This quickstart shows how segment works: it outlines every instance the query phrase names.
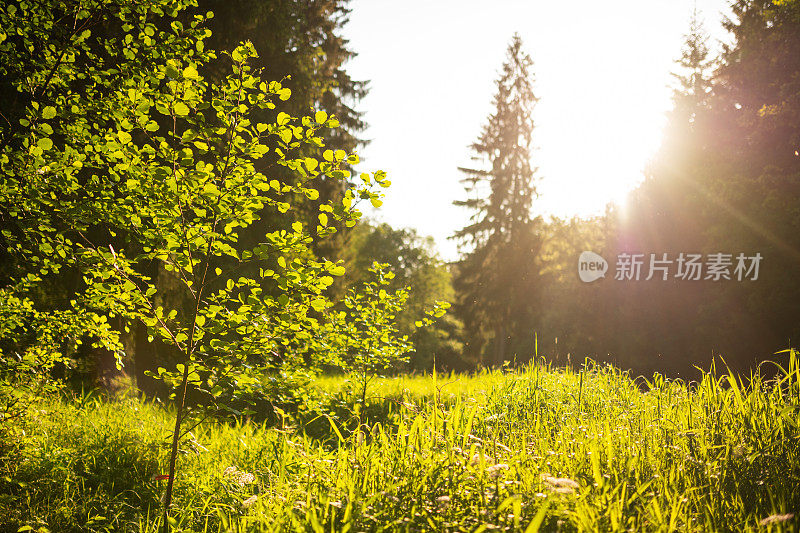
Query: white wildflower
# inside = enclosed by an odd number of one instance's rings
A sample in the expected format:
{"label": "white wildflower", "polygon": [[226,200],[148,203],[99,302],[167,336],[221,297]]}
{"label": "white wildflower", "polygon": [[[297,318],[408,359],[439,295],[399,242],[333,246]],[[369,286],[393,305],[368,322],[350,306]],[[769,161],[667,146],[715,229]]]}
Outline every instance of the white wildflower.
{"label": "white wildflower", "polygon": [[487,464],[491,465],[495,461],[490,457],[486,456],[481,453],[476,453],[471,458],[470,462],[473,466],[480,464],[482,460]]}
{"label": "white wildflower", "polygon": [[541,477],[545,483],[551,489],[555,492],[565,494],[573,492],[579,488],[579,484],[575,481],[569,478],[555,477],[549,475],[545,475]]}
{"label": "white wildflower", "polygon": [[503,463],[500,463],[489,466],[486,471],[491,477],[496,478],[500,476],[504,470],[508,470],[509,466]]}
{"label": "white wildflower", "polygon": [[242,502],[242,507],[244,508],[248,508],[252,506],[258,499],[258,495],[253,495],[246,499]]}
{"label": "white wildflower", "polygon": [[794,513],[789,513],[787,514],[777,514],[771,515],[759,521],[759,525],[767,525],[775,523],[780,523],[785,522],[795,517]]}
{"label": "white wildflower", "polygon": [[241,471],[235,466],[229,466],[224,470],[223,475],[224,477],[229,478],[235,483],[241,486],[244,486],[255,482],[256,478],[252,473]]}
{"label": "white wildflower", "polygon": [[255,481],[255,477],[252,473],[240,472],[238,477],[236,481],[238,484],[242,486],[253,483]]}

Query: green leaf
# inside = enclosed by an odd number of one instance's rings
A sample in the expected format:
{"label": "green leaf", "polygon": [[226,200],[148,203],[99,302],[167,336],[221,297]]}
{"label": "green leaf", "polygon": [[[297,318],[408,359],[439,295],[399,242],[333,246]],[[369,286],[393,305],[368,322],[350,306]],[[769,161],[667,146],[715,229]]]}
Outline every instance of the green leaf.
{"label": "green leaf", "polygon": [[326,302],[325,300],[321,298],[316,298],[318,299],[314,299],[309,302],[310,305],[315,311],[320,312],[324,310],[326,306]]}
{"label": "green leaf", "polygon": [[182,102],[177,102],[174,107],[174,111],[176,115],[180,116],[184,116],[188,115],[190,110],[188,106]]}
{"label": "green leaf", "polygon": [[178,78],[179,74],[179,72],[175,65],[174,61],[168,61],[166,65],[166,74],[171,78]]}
{"label": "green leaf", "polygon": [[219,190],[215,183],[211,182],[208,182],[204,184],[203,188],[203,192],[208,195],[210,196],[214,196],[218,194],[219,194]]}
{"label": "green leaf", "polygon": [[52,106],[46,106],[42,111],[42,118],[46,120],[53,119],[56,115],[56,109]]}
{"label": "green leaf", "polygon": [[184,69],[182,73],[184,78],[190,79],[194,79],[199,77],[197,70],[192,66],[189,66]]}
{"label": "green leaf", "polygon": [[48,150],[52,148],[53,144],[50,138],[45,137],[38,140],[36,144],[37,144],[37,146],[43,150]]}

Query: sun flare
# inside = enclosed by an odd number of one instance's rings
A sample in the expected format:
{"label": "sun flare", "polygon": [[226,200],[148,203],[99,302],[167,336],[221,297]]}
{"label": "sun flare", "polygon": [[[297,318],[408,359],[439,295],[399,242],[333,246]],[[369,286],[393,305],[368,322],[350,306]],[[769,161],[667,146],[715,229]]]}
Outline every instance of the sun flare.
{"label": "sun flare", "polygon": [[562,217],[580,216],[585,217],[602,213],[608,203],[623,203],[629,192],[641,182],[648,161],[657,149],[660,141],[663,114],[644,105],[636,109],[627,109],[624,115],[611,109],[595,108],[586,104],[576,114],[586,113],[578,128],[572,120],[559,120],[555,117],[559,112],[557,102],[550,106],[543,103],[541,112],[546,117],[539,130],[537,145],[541,147],[533,156],[539,161],[540,183],[538,209],[546,213]]}

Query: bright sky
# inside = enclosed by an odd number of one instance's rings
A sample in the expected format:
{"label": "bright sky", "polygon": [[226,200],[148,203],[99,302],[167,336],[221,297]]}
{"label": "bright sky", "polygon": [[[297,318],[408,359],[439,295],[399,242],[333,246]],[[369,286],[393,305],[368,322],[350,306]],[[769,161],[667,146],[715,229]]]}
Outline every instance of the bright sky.
{"label": "bright sky", "polygon": [[[370,94],[358,104],[370,126],[365,136],[373,142],[361,150],[360,171],[385,169],[392,183],[382,208],[367,215],[397,227],[414,227],[423,235],[433,235],[444,259],[456,259],[456,243],[446,238],[468,222],[469,212],[451,205],[453,200],[465,197],[458,166],[471,166],[469,145],[475,140],[492,109],[495,82],[513,32],[518,32],[534,62],[535,92],[540,99],[535,112],[533,164],[539,167],[539,199],[534,202],[534,213],[566,217],[602,214],[608,202],[621,200],[642,178],[642,168],[658,146],[665,113],[671,106],[670,76],[687,30],[695,0],[619,0],[613,3],[584,0],[557,2],[538,0],[353,0],[350,21],[343,33],[359,56],[346,66],[353,79],[370,79]],[[728,35],[719,25],[727,6],[726,0],[697,0],[696,4],[714,46]]]}

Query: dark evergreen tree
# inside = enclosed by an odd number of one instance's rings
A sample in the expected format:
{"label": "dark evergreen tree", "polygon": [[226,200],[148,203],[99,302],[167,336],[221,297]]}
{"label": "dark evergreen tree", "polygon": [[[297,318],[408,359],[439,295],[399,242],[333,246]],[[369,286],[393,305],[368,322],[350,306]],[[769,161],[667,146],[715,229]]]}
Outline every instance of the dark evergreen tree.
{"label": "dark evergreen tree", "polygon": [[682,117],[689,123],[693,122],[695,115],[699,109],[706,106],[712,89],[712,80],[714,60],[710,55],[710,51],[708,45],[709,37],[695,8],[692,14],[688,33],[684,35],[684,44],[681,52],[681,56],[676,62],[679,70],[672,74],[677,82],[674,92],[674,105],[672,116],[682,113]]}
{"label": "dark evergreen tree", "polygon": [[708,203],[706,179],[698,164],[699,159],[706,157],[709,142],[708,111],[711,98],[714,59],[710,57],[707,34],[695,9],[692,15],[680,56],[676,61],[677,71],[672,74],[676,82],[673,91],[673,108],[668,114],[661,146],[649,163],[645,172],[646,180],[634,193],[626,234],[629,241],[632,234],[637,234],[634,240],[639,246],[651,245],[663,252],[678,252],[689,248],[696,249],[701,245],[702,230],[705,225],[699,218],[701,207]]}
{"label": "dark evergreen tree", "polygon": [[713,132],[712,145],[716,158],[709,184],[717,209],[707,217],[713,222],[707,233],[710,242],[725,242],[729,248],[759,251],[765,257],[758,283],[735,286],[728,300],[748,327],[736,330],[730,337],[732,349],[749,351],[751,357],[771,357],[773,351],[796,345],[800,332],[800,280],[795,274],[800,263],[800,155],[800,0],[738,0],[732,4],[733,17],[724,24],[735,40],[724,48],[716,78],[711,110]]}
{"label": "dark evergreen tree", "polygon": [[307,115],[321,109],[337,117],[342,126],[326,141],[329,148],[350,151],[365,142],[358,136],[367,125],[353,105],[366,94],[366,82],[352,80],[345,68],[345,63],[356,55],[348,46],[348,42],[340,33],[349,16],[348,0],[199,0],[200,11],[213,10],[214,18],[208,22],[212,33],[208,45],[217,50],[230,50],[243,40],[251,41],[260,56],[254,62],[254,68],[262,68],[269,79],[289,78],[283,84],[292,90],[292,96],[288,103],[293,116]]}
{"label": "dark evergreen tree", "polygon": [[479,138],[471,147],[475,154],[473,159],[488,164],[488,168],[459,168],[466,176],[463,182],[470,197],[466,200],[453,202],[472,211],[470,223],[454,235],[466,253],[457,266],[454,283],[459,299],[457,311],[464,321],[467,334],[467,351],[487,363],[497,365],[510,358],[526,358],[530,355],[534,336],[531,319],[534,294],[531,285],[535,277],[535,261],[540,245],[540,240],[535,229],[538,221],[531,218],[531,203],[536,194],[534,178],[536,171],[530,164],[534,123],[532,114],[537,98],[533,93],[531,69],[533,60],[524,52],[520,35],[514,35],[497,83],[497,92],[494,98],[495,111],[489,118]]}
{"label": "dark evergreen tree", "polygon": [[[287,111],[293,116],[314,115],[315,110],[322,110],[336,117],[341,126],[323,135],[326,145],[333,150],[340,149],[351,152],[367,142],[358,136],[367,128],[361,114],[355,107],[357,102],[367,94],[366,82],[353,80],[345,69],[345,63],[356,55],[348,46],[348,42],[340,33],[349,16],[348,0],[198,0],[200,11],[213,11],[215,17],[208,22],[212,33],[208,45],[217,50],[231,50],[241,41],[250,40],[260,56],[254,61],[254,68],[261,68],[269,79],[284,80],[283,85],[293,90]],[[320,198],[316,201],[304,202],[307,208],[294,215],[309,223],[315,223],[319,204],[330,199],[340,200],[344,190],[342,180],[326,179],[319,186]],[[324,239],[315,244],[314,249],[318,255],[333,259],[339,256],[347,233],[346,228],[337,228],[341,230],[334,239]],[[286,216],[274,221],[264,217],[262,225],[251,228],[256,239],[262,227],[289,226],[296,218]],[[217,65],[219,73],[227,72],[225,63]],[[284,169],[271,169],[276,173],[285,173]],[[264,165],[270,164],[270,158],[265,158]]]}

